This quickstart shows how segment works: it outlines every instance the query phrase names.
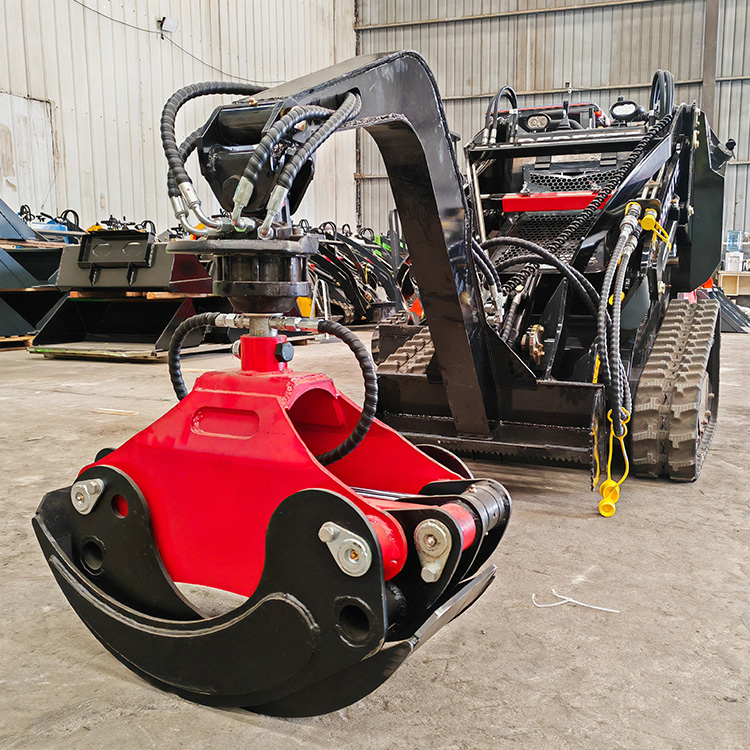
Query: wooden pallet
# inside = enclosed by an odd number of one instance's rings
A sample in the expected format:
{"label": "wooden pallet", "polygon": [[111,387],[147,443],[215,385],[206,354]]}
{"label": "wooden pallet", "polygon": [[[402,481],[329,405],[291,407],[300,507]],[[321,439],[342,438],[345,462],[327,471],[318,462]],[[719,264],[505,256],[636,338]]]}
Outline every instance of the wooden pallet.
{"label": "wooden pallet", "polygon": [[[33,354],[41,354],[46,358],[107,360],[139,362],[166,362],[168,358],[168,352],[163,350],[156,350],[152,344],[108,342],[87,342],[70,342],[62,344],[52,344],[29,346],[29,352]],[[231,349],[231,343],[211,344],[204,344],[197,346],[184,348],[180,354],[184,357],[188,355],[226,352]]]}
{"label": "wooden pallet", "polygon": [[0,350],[8,351],[15,350],[25,349],[30,346],[35,334],[31,334],[31,335],[0,337]]}

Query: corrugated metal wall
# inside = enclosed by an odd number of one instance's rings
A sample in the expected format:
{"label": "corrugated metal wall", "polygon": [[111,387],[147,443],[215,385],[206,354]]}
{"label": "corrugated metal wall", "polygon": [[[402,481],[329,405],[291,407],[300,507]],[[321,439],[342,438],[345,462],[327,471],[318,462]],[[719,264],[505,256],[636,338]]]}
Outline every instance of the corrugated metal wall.
{"label": "corrugated metal wall", "polygon": [[[86,225],[113,213],[131,220],[153,219],[161,229],[173,224],[165,189],[165,162],[159,139],[159,118],[164,101],[179,87],[196,81],[247,79],[264,83],[288,80],[354,55],[353,0],[1,0],[0,7],[0,91],[50,102],[52,116],[54,184],[41,186],[41,195],[50,194],[44,205],[31,205],[31,209],[55,213],[69,207],[77,209]],[[319,175],[305,206],[308,218],[317,222],[332,218],[350,222],[354,214],[354,151],[352,139],[343,136],[320,149]],[[178,136],[185,135],[205,120],[220,99],[188,103],[178,117]],[[180,21],[178,31],[161,39],[156,23],[163,15]],[[23,158],[23,133],[13,133],[15,158]],[[18,193],[14,208],[32,198]],[[204,202],[208,204],[208,187],[200,187]]]}
{"label": "corrugated metal wall", "polygon": [[[657,67],[671,70],[676,77],[678,101],[702,101],[704,19],[707,0],[438,0],[357,0],[358,49],[361,54],[411,48],[421,53],[435,72],[451,129],[465,142],[481,128],[485,106],[499,86],[510,84],[519,92],[521,106],[560,100],[565,81],[572,81],[577,99],[592,99],[606,107],[620,95],[647,104],[651,78]],[[737,161],[728,168],[725,213],[725,227],[750,229],[750,206],[745,198],[750,181],[750,55],[748,0],[720,0],[715,114],[713,124],[722,139],[737,139]],[[373,143],[363,134],[358,158],[361,223],[381,228],[393,203],[381,160]]]}
{"label": "corrugated metal wall", "polygon": [[750,20],[750,3],[746,0],[721,0],[720,7],[718,37],[716,112],[720,136],[737,140],[736,159],[728,164],[724,208],[724,228],[750,231],[750,41],[748,37]]}

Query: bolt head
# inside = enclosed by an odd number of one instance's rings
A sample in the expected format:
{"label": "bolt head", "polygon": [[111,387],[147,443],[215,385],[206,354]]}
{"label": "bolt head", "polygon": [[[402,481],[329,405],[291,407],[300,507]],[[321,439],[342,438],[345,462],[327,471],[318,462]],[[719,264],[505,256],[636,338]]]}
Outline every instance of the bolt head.
{"label": "bolt head", "polygon": [[442,566],[437,563],[430,563],[422,567],[421,574],[421,579],[427,583],[433,583],[439,580],[442,570]]}
{"label": "bolt head", "polygon": [[335,540],[338,535],[338,531],[334,525],[329,523],[325,523],[320,529],[318,533],[318,536],[321,541],[325,543],[329,543]]}
{"label": "bolt head", "polygon": [[293,359],[294,353],[294,347],[289,341],[277,344],[275,351],[275,357],[280,362],[289,362]]}
{"label": "bolt head", "polygon": [[97,479],[76,482],[71,488],[70,493],[72,504],[77,511],[82,514],[88,514],[94,507],[99,497],[104,490],[104,484],[102,480]]}

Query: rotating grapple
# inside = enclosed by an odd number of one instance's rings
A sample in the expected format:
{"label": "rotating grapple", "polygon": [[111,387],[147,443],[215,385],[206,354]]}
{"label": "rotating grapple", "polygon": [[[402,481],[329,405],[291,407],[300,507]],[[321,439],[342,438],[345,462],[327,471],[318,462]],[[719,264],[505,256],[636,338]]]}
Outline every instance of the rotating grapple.
{"label": "rotating grapple", "polygon": [[[161,130],[169,166],[169,192],[178,219],[197,240],[173,240],[166,250],[212,258],[213,293],[231,300],[235,313],[204,313],[182,322],[171,339],[169,369],[179,404],[116,450],[103,449],[70,486],[46,494],[34,520],[34,529],[58,584],[88,629],[124,664],[156,685],[198,702],[286,716],[316,715],[348,705],[376,689],[414,649],[472,604],[494,579],[494,566],[483,567],[501,538],[510,514],[510,498],[501,484],[489,479],[476,479],[456,457],[440,447],[417,448],[374,417],[378,386],[370,356],[356,337],[336,322],[285,316],[297,297],[310,295],[306,264],[319,245],[315,235],[297,232],[289,219],[313,173],[313,152],[336,128],[364,125],[379,143],[402,201],[402,221],[420,229],[411,245],[412,261],[447,278],[446,291],[424,305],[452,316],[457,324],[445,334],[468,351],[474,278],[466,263],[467,231],[465,199],[434,81],[423,60],[412,53],[358,59],[266,92],[245,85],[203,84],[180,90],[165,106]],[[338,336],[352,349],[363,371],[366,392],[363,410],[339,392],[326,375],[294,372],[288,366],[294,352],[283,331],[313,330]],[[234,347],[240,369],[203,374],[189,393],[180,373],[180,348],[190,333],[207,325],[247,331]],[[189,99],[205,93],[251,94],[253,99],[217,109],[209,122],[178,147],[173,133],[176,111]],[[183,162],[197,146],[205,176],[227,214],[206,216]],[[195,590],[210,595],[226,591],[245,601],[219,612],[196,604]]]}

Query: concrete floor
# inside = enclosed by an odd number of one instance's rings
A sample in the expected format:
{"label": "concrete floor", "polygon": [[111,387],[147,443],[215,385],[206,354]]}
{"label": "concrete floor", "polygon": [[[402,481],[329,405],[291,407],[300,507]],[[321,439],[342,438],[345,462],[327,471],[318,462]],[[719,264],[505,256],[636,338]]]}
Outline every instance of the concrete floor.
{"label": "concrete floor", "polygon": [[[475,464],[475,474],[497,477],[511,490],[515,504],[511,525],[494,559],[499,577],[479,603],[424,646],[378,691],[350,708],[320,718],[284,720],[191,704],[147,685],[108,654],[81,624],[56,586],[32,534],[30,520],[44,492],[68,484],[101,447],[117,445],[162,414],[174,401],[164,365],[41,360],[24,352],[0,352],[0,474],[3,527],[0,570],[0,748],[279,748],[538,748],[750,748],[750,496],[747,473],[750,444],[750,336],[724,336],[719,428],[698,484],[628,480],[615,517],[600,518],[584,472]],[[344,391],[358,399],[362,390],[355,362],[339,344],[297,347],[296,369],[328,371]],[[585,602],[621,611],[611,614],[569,605],[540,610],[532,605],[532,593],[543,603],[553,602],[551,589]],[[202,370],[233,366],[229,354],[186,358],[186,381]]]}

